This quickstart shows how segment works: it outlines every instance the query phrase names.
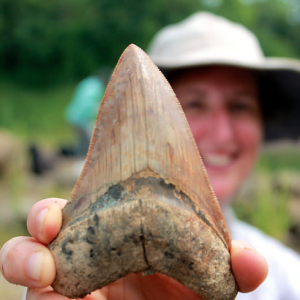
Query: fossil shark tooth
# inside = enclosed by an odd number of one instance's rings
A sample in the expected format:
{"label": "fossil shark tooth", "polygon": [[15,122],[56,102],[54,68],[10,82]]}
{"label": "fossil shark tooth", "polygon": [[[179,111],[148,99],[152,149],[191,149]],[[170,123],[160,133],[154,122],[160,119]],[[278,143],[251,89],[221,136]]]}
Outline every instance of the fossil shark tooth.
{"label": "fossil shark tooth", "polygon": [[83,170],[63,211],[63,224],[59,234],[49,247],[56,261],[57,273],[53,286],[54,290],[70,298],[78,298],[107,285],[131,273],[143,272],[149,274],[156,272],[162,273],[177,280],[207,300],[234,299],[237,293],[237,286],[231,270],[230,259],[230,235],[216,198],[212,189],[183,111],[172,89],[162,74],[145,53],[135,45],[130,45],[123,53],[115,69],[102,101]]}

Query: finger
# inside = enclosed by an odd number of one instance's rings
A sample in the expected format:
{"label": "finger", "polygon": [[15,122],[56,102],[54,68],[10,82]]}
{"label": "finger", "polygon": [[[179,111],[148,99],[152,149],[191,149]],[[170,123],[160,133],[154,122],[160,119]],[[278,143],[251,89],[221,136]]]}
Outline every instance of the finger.
{"label": "finger", "polygon": [[45,199],[38,202],[32,207],[29,213],[27,221],[27,227],[30,234],[36,239],[42,243],[49,244],[57,235],[61,227],[62,221],[62,208],[66,205],[66,200],[57,198],[48,198],[50,199]]}
{"label": "finger", "polygon": [[[199,300],[204,299],[198,295],[182,284],[176,280],[165,275],[160,273],[155,273],[154,275],[146,276],[142,275],[142,273],[138,274],[144,294],[147,294],[147,296],[150,296],[149,299],[180,299]],[[155,289],[152,287],[155,286]]]}
{"label": "finger", "polygon": [[17,237],[7,242],[0,251],[0,263],[1,271],[6,280],[11,283],[36,288],[45,287],[51,284],[54,280],[56,271],[55,267],[55,263],[52,255],[48,249],[33,238],[27,237]]}
{"label": "finger", "polygon": [[68,300],[70,299],[62,295],[55,293],[51,287],[46,287],[48,288],[38,289],[30,289],[30,287],[27,291],[26,300]]}
{"label": "finger", "polygon": [[[53,291],[54,290],[50,287],[46,287],[48,288],[38,289],[28,289],[27,294],[26,300],[70,300],[70,299]],[[102,295],[101,295],[100,291],[96,291],[88,295],[82,299],[85,300],[106,300],[106,298]]]}
{"label": "finger", "polygon": [[256,289],[259,285],[263,283],[268,273],[268,266],[265,258],[259,253],[250,245],[244,242],[238,241],[232,241],[231,258],[232,268],[233,272],[238,284],[240,291],[245,293],[250,292]]}
{"label": "finger", "polygon": [[174,279],[166,276],[165,274],[156,273],[153,275],[145,276],[140,273],[136,274],[132,273],[123,278],[118,280],[106,287],[100,290],[103,296],[106,296],[108,300],[131,299],[171,299],[176,300],[182,299],[197,300],[201,300],[202,298],[180,283]]}

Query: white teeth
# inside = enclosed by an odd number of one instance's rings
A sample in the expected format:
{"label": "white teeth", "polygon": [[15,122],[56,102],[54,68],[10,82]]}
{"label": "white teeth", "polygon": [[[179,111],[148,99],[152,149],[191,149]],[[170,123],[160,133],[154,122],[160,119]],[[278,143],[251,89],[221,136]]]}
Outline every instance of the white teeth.
{"label": "white teeth", "polygon": [[211,166],[215,166],[219,167],[220,166],[224,166],[228,164],[231,160],[230,156],[226,155],[205,155],[203,156],[202,156],[204,164],[210,165]]}

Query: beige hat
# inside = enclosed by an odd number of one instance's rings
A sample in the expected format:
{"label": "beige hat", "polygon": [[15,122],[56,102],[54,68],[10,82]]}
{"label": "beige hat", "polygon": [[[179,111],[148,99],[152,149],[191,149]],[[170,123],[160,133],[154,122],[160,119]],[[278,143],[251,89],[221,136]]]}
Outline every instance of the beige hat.
{"label": "beige hat", "polygon": [[289,138],[298,139],[300,135],[300,61],[293,59],[273,58],[265,57],[255,35],[243,26],[207,12],[197,12],[181,22],[165,27],[155,35],[148,49],[148,54],[166,76],[175,69],[211,65],[221,65],[234,66],[252,69],[258,71],[262,107],[265,112],[266,134],[267,139]]}

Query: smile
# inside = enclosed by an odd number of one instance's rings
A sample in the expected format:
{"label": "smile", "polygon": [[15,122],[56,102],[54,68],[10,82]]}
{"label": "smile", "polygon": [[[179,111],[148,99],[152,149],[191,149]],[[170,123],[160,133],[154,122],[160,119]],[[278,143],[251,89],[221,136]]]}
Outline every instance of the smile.
{"label": "smile", "polygon": [[233,160],[233,156],[229,155],[227,155],[221,154],[223,155],[215,154],[204,154],[206,155],[202,155],[203,163],[206,165],[204,166],[213,167],[225,167],[229,165]]}

